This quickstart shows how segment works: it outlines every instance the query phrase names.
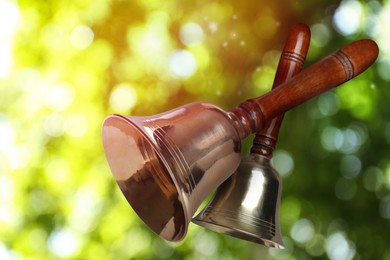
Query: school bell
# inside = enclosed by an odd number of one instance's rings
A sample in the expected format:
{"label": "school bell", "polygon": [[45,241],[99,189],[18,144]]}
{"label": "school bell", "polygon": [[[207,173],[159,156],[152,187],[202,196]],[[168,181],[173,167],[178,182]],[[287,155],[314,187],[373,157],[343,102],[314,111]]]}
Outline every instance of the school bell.
{"label": "school bell", "polygon": [[235,172],[241,162],[241,141],[250,134],[260,130],[275,117],[331,88],[335,87],[361,73],[374,62],[378,54],[377,44],[370,40],[361,40],[349,44],[309,67],[287,82],[260,97],[246,101],[235,108],[227,112],[212,104],[199,102],[186,105],[158,115],[142,117],[133,116],[111,115],[106,118],[103,124],[102,134],[104,151],[112,173],[126,199],[138,215],[156,234],[169,241],[178,241],[184,238],[191,220],[202,201]]}

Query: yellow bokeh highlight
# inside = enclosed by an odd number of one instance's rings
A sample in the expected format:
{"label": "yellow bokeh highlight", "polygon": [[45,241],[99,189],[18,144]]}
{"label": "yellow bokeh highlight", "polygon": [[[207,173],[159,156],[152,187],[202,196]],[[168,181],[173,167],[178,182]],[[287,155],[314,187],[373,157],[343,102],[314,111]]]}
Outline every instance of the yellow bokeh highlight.
{"label": "yellow bokeh highlight", "polygon": [[254,73],[252,75],[252,81],[254,85],[255,90],[255,94],[259,96],[260,95],[264,93],[269,91],[272,87],[273,82],[276,71],[275,67],[267,66],[263,66],[255,69]]}
{"label": "yellow bokeh highlight", "polygon": [[277,20],[276,20],[272,10],[269,8],[265,7],[258,16],[253,25],[253,29],[256,34],[256,36],[260,38],[261,39],[270,39],[275,36],[276,33],[278,29],[279,24]]}
{"label": "yellow bokeh highlight", "polygon": [[234,10],[232,6],[230,4],[226,3],[220,3],[212,2],[205,6],[204,5],[204,10],[202,10],[203,15],[204,14],[206,18],[211,20],[212,21],[219,22],[231,19],[234,14]]}
{"label": "yellow bokeh highlight", "polygon": [[149,14],[146,24],[141,25],[134,27],[130,27],[128,33],[127,38],[129,46],[135,54],[139,55],[143,57],[153,58],[154,55],[164,55],[170,50],[166,47],[170,47],[170,39],[168,36],[167,26],[170,22],[168,14],[162,11],[156,11]]}
{"label": "yellow bokeh highlight", "polygon": [[117,85],[112,92],[109,100],[112,110],[117,113],[127,113],[136,105],[137,101],[137,93],[136,89],[132,86],[124,83]]}
{"label": "yellow bokeh highlight", "polygon": [[2,0],[0,3],[0,23],[2,26],[0,32],[0,79],[6,77],[10,72],[13,62],[12,48],[13,40],[14,35],[19,23],[20,17],[20,12],[18,7],[16,3]]}
{"label": "yellow bokeh highlight", "polygon": [[201,45],[197,45],[187,49],[194,55],[196,59],[197,69],[200,70],[204,70],[209,67],[210,59],[210,55],[206,47],[207,46]]}

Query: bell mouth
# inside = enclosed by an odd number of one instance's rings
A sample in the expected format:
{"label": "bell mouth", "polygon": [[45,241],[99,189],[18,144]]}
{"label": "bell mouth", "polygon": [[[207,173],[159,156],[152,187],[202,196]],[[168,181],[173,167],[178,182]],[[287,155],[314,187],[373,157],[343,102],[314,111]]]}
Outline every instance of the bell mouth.
{"label": "bell mouth", "polygon": [[184,238],[189,223],[187,213],[184,208],[182,201],[184,201],[177,185],[172,177],[172,172],[169,167],[155,141],[143,131],[143,127],[138,125],[136,121],[129,118],[118,115],[109,115],[104,122],[102,132],[103,145],[106,157],[112,173],[123,194],[134,210],[147,226],[148,226],[157,234],[167,240],[172,241],[179,241]]}
{"label": "bell mouth", "polygon": [[212,231],[223,234],[251,242],[264,245],[264,246],[277,248],[280,249],[285,249],[283,242],[265,238],[257,234],[253,234],[242,229],[232,228],[219,223],[213,222],[212,219],[203,220],[198,218],[202,217],[197,216],[196,218],[192,219],[192,222],[200,226],[202,226]]}

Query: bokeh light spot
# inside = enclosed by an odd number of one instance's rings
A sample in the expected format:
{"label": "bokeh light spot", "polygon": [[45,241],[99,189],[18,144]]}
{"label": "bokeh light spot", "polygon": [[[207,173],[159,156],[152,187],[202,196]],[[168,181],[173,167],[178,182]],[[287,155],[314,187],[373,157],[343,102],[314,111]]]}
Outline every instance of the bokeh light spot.
{"label": "bokeh light spot", "polygon": [[14,147],[15,140],[16,142],[17,135],[14,129],[5,118],[1,118],[0,116],[0,151],[4,151],[7,152],[13,145]]}
{"label": "bokeh light spot", "polygon": [[48,247],[51,252],[56,255],[62,257],[68,257],[74,255],[78,251],[81,246],[81,242],[79,237],[74,231],[67,229],[57,229],[50,234],[48,241]]}
{"label": "bokeh light spot", "polygon": [[160,74],[162,70],[166,70],[166,60],[172,50],[172,40],[170,37],[168,29],[170,20],[169,15],[164,11],[155,11],[148,14],[146,24],[142,24],[135,26],[133,25],[128,27],[127,34],[127,40],[128,46],[134,55],[130,58],[131,62],[138,66],[132,70],[132,73],[140,73],[144,70],[148,71],[156,72]]}
{"label": "bokeh light spot", "polygon": [[361,170],[362,166],[361,160],[356,156],[354,155],[346,155],[341,158],[340,166],[340,170],[344,177],[357,177],[359,174]]}
{"label": "bokeh light spot", "polygon": [[281,150],[277,150],[274,154],[272,160],[274,166],[281,176],[286,177],[290,175],[293,172],[294,168],[294,161],[291,155],[287,151]]}
{"label": "bokeh light spot", "polygon": [[56,157],[48,160],[46,170],[46,175],[49,180],[55,185],[65,184],[71,177],[71,172],[69,164],[64,158],[60,157]]}
{"label": "bokeh light spot", "polygon": [[20,13],[19,8],[16,2],[4,0],[0,0],[0,23],[2,26],[0,32],[0,39],[4,39],[4,38],[13,36],[14,33],[20,18]]}
{"label": "bokeh light spot", "polygon": [[349,260],[353,258],[356,253],[356,249],[354,244],[352,242],[348,241],[343,232],[336,232],[328,237],[326,243],[326,250],[328,257],[332,260],[338,260],[342,259],[345,260]]}
{"label": "bokeh light spot", "polygon": [[252,81],[254,85],[256,93],[256,95],[260,95],[271,89],[273,82],[274,77],[276,72],[275,67],[267,66],[260,66],[262,67],[257,67],[252,74]]}
{"label": "bokeh light spot", "polygon": [[338,199],[343,200],[348,200],[352,199],[355,195],[357,191],[357,186],[356,182],[352,179],[346,178],[343,177],[338,180],[335,185],[335,194]]}
{"label": "bokeh light spot", "polygon": [[18,212],[14,205],[9,205],[11,204],[2,202],[4,203],[0,204],[0,226],[6,225],[5,226],[8,228],[16,228],[20,223],[21,219],[20,212]]}
{"label": "bokeh light spot", "polygon": [[184,25],[180,30],[180,39],[182,43],[188,46],[192,45],[197,44],[203,41],[204,35],[203,29],[202,28],[199,24],[190,22]]}
{"label": "bokeh light spot", "polygon": [[127,113],[136,105],[138,96],[136,91],[134,87],[130,85],[124,83],[116,86],[112,92],[109,100],[110,106],[115,112],[120,113]]}
{"label": "bokeh light spot", "polygon": [[363,176],[363,184],[366,189],[370,191],[377,191],[382,187],[384,179],[384,176],[382,170],[376,167],[374,167],[372,166],[366,170]]}
{"label": "bokeh light spot", "polygon": [[325,252],[325,247],[326,241],[325,237],[321,234],[315,234],[311,240],[307,242],[306,247],[307,252],[308,252],[311,256],[318,257],[324,254]]}
{"label": "bokeh light spot", "polygon": [[72,46],[78,49],[82,50],[87,48],[90,46],[94,39],[94,33],[91,28],[85,25],[80,25],[75,28],[72,31],[70,35],[70,42]]}
{"label": "bokeh light spot", "polygon": [[5,78],[9,74],[12,64],[12,58],[13,60],[12,51],[12,47],[13,37],[17,27],[20,17],[20,12],[18,6],[16,2],[0,0],[0,26],[1,24],[0,35],[0,78]]}
{"label": "bokeh light spot", "polygon": [[309,241],[313,238],[314,232],[314,227],[311,221],[307,219],[299,219],[299,220],[295,222],[291,229],[290,233],[292,238],[296,241],[300,243],[305,243]]}
{"label": "bokeh light spot", "polygon": [[214,33],[217,32],[218,28],[218,24],[216,22],[212,21],[213,22],[209,22],[208,25],[208,31],[210,31],[210,33]]}
{"label": "bokeh light spot", "polygon": [[64,83],[62,83],[48,89],[45,96],[45,102],[47,106],[56,111],[60,111],[64,110],[73,102],[74,96],[74,92],[73,87],[68,84]]}
{"label": "bokeh light spot", "polygon": [[25,167],[29,162],[31,158],[31,151],[26,144],[19,144],[14,146],[7,150],[7,155],[11,169],[19,169]]}
{"label": "bokeh light spot", "polygon": [[159,238],[155,238],[153,242],[153,249],[154,255],[161,259],[169,259],[172,255],[174,252],[174,248],[170,247],[168,243],[165,241]]}
{"label": "bokeh light spot", "polygon": [[12,53],[11,46],[0,42],[0,58],[1,56],[0,63],[0,76],[1,78],[5,78],[9,73],[12,63]]}
{"label": "bokeh light spot", "polygon": [[80,114],[73,114],[67,117],[66,116],[65,125],[65,130],[70,136],[77,137],[81,137],[85,135],[88,129],[88,121],[86,117],[84,115]]}
{"label": "bokeh light spot", "polygon": [[[217,72],[220,68],[216,62],[218,63],[219,61],[210,56],[209,51],[204,45],[197,45],[191,47],[191,51],[190,53],[195,59],[196,66],[196,70],[209,70],[210,74],[211,74],[211,70],[215,69]],[[212,65],[216,66],[217,67],[212,67]],[[209,63],[213,62],[212,63],[212,64]]]}
{"label": "bokeh light spot", "polygon": [[37,251],[40,252],[44,252],[46,249],[47,238],[48,238],[46,231],[42,229],[38,228],[34,229],[29,233],[29,240],[32,247],[33,248]]}
{"label": "bokeh light spot", "polygon": [[350,154],[358,151],[361,147],[367,140],[367,135],[365,127],[362,125],[357,123],[353,123],[347,128],[343,129],[339,129],[335,127],[331,126],[326,126],[321,134],[321,141],[322,145],[326,150],[331,151],[339,151],[345,154]]}
{"label": "bokeh light spot", "polygon": [[[282,200],[281,201],[281,210],[282,214],[280,214],[281,222],[291,226],[298,220],[301,214],[302,210],[301,202],[298,198],[290,196],[291,197],[287,197]],[[283,212],[288,212],[288,214],[284,214]]]}
{"label": "bokeh light spot", "polygon": [[351,153],[356,152],[360,147],[361,143],[357,134],[354,130],[348,128],[343,131],[344,138],[343,139],[343,143],[340,150],[344,153],[348,154]]}
{"label": "bokeh light spot", "polygon": [[320,24],[316,24],[311,27],[311,42],[318,47],[322,47],[327,45],[331,37],[331,34],[329,28],[324,24],[318,23]]}
{"label": "bokeh light spot", "polygon": [[[381,32],[381,29],[380,22],[377,15],[369,14],[364,21],[364,32],[369,36],[373,38],[375,38],[379,36]],[[371,3],[374,3],[376,1],[371,1]]]}
{"label": "bokeh light spot", "polygon": [[[140,252],[144,250],[150,250],[151,244],[151,238],[149,234],[150,233],[145,232],[145,230],[139,227],[132,227],[125,238],[122,242],[121,246],[123,247],[124,251],[128,253],[129,254],[129,258],[133,258],[131,256],[135,255]],[[129,245],[133,245],[130,248]]]}
{"label": "bokeh light spot", "polygon": [[8,260],[17,259],[14,254],[13,254],[11,250],[9,250],[1,241],[0,243],[0,259],[4,260]]}
{"label": "bokeh light spot", "polygon": [[330,116],[335,114],[338,112],[340,104],[339,105],[339,100],[337,96],[334,92],[326,92],[318,97],[318,109],[322,116]]}
{"label": "bokeh light spot", "polygon": [[390,59],[381,59],[377,62],[378,66],[378,73],[381,78],[386,81],[390,81]]}
{"label": "bokeh light spot", "polygon": [[388,43],[390,39],[390,31],[386,28],[389,28],[390,22],[390,4],[388,3],[383,6],[378,16],[380,28],[381,28],[380,33],[377,38],[378,43],[380,47],[382,53],[387,54],[384,56],[388,59],[390,52],[390,47]]}
{"label": "bokeh light spot", "polygon": [[271,50],[269,51],[268,51],[263,55],[262,62],[263,65],[268,66],[271,68],[277,68],[281,54],[282,53],[278,50]]}
{"label": "bokeh light spot", "polygon": [[72,211],[68,219],[70,227],[79,232],[87,234],[95,227],[95,223],[94,219],[97,214],[101,209],[101,205],[100,202],[102,201],[100,196],[96,190],[92,185],[86,184],[78,190],[74,197],[72,202],[73,206]]}
{"label": "bokeh light spot", "polygon": [[197,64],[196,60],[194,56],[191,52],[184,50],[178,50],[171,55],[169,62],[169,67],[171,72],[175,75],[181,77],[188,77],[192,75],[196,70],[197,66]]}
{"label": "bokeh light spot", "polygon": [[336,29],[342,34],[346,36],[356,33],[360,26],[362,19],[362,13],[363,11],[360,2],[353,0],[343,0],[341,4],[337,9],[334,15],[333,20]]}
{"label": "bokeh light spot", "polygon": [[47,48],[52,49],[58,50],[59,49],[63,50],[67,46],[66,41],[69,40],[70,42],[70,37],[68,40],[68,36],[64,28],[58,24],[54,23],[48,23],[44,26],[43,26],[40,32],[39,38],[41,43],[47,47]]}
{"label": "bokeh light spot", "polygon": [[329,151],[333,151],[338,150],[341,146],[344,140],[343,132],[339,129],[331,126],[326,126],[322,132],[321,135],[321,141],[322,145],[325,149]]}
{"label": "bokeh light spot", "polygon": [[64,118],[62,115],[55,113],[52,114],[46,117],[46,118],[44,121],[44,130],[47,135],[54,137],[58,137],[62,135],[63,135],[64,131],[65,123]]}
{"label": "bokeh light spot", "polygon": [[269,9],[265,8],[255,21],[253,25],[254,26],[254,30],[257,36],[261,39],[270,39],[274,36],[277,31],[279,23],[275,18],[272,11]]}
{"label": "bokeh light spot", "polygon": [[217,237],[213,233],[205,231],[198,233],[195,238],[195,250],[199,253],[204,256],[210,257],[214,255],[216,252],[218,245],[218,241]]}
{"label": "bokeh light spot", "polygon": [[9,201],[13,199],[14,191],[14,184],[11,178],[7,176],[1,176],[0,174],[0,200],[1,202],[5,202]]}

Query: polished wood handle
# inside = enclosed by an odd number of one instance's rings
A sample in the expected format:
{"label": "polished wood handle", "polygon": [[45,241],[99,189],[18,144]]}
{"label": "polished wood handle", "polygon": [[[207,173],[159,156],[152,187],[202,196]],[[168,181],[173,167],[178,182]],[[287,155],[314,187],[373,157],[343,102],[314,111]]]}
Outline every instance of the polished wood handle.
{"label": "polished wood handle", "polygon": [[[306,24],[299,23],[294,25],[290,30],[288,35],[282,52],[280,58],[276,72],[272,89],[279,87],[280,85],[293,77],[301,71],[303,67],[309,47],[311,34],[310,29]],[[251,153],[261,154],[262,155],[271,158],[273,150],[274,150],[278,139],[279,130],[284,116],[284,112],[270,121],[261,129],[256,133],[251,150]]]}
{"label": "polished wood handle", "polygon": [[366,39],[353,42],[345,46],[312,65],[287,82],[266,94],[257,98],[248,100],[244,102],[227,113],[232,119],[242,139],[252,133],[264,128],[265,124],[277,116],[316,96],[349,80],[361,73],[373,64],[377,57],[379,50],[377,45],[374,41]]}

